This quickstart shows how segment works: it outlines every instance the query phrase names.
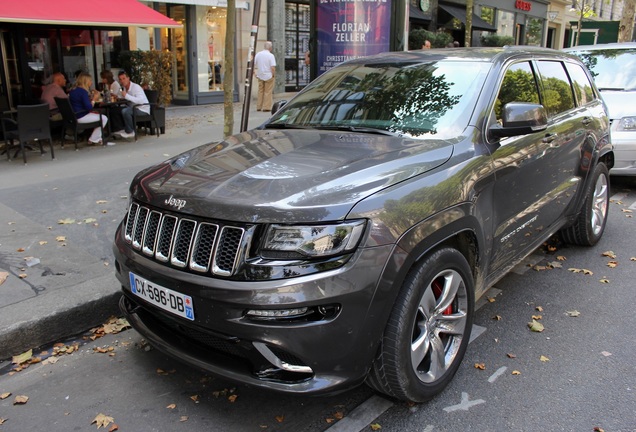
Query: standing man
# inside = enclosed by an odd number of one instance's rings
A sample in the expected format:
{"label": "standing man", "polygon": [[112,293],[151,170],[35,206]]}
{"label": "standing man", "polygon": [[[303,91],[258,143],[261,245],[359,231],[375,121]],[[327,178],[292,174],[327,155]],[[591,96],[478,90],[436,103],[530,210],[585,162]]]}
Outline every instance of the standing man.
{"label": "standing man", "polygon": [[276,60],[271,51],[273,46],[271,41],[266,41],[264,45],[264,49],[256,54],[254,58],[254,66],[257,71],[256,75],[258,82],[257,111],[271,111],[273,103],[273,90],[275,82],[275,76]]}
{"label": "standing man", "polygon": [[69,98],[65,91],[66,79],[62,73],[58,72],[52,75],[52,82],[45,87],[41,97],[41,102],[49,104],[50,114],[51,121],[61,120],[62,118],[61,114],[54,99],[55,97],[62,98]]}
{"label": "standing man", "polygon": [[122,70],[118,73],[118,78],[121,88],[120,97],[128,101],[128,105],[121,112],[124,122],[125,131],[119,131],[119,135],[127,140],[134,137],[135,126],[133,120],[133,109],[146,114],[150,114],[150,107],[149,102],[142,87],[135,83],[131,82],[130,78],[126,72]]}

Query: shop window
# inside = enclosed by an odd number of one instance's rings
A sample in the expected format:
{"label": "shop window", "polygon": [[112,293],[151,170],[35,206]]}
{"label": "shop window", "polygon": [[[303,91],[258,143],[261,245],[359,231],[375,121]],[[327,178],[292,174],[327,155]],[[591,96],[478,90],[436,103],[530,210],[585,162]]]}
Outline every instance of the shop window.
{"label": "shop window", "polygon": [[544,20],[539,18],[528,18],[527,21],[526,28],[525,43],[526,45],[541,46],[542,44],[542,40]]}
{"label": "shop window", "polygon": [[222,85],[224,72],[225,43],[227,14],[227,9],[222,7],[197,6],[197,38],[199,46],[197,51],[199,55],[197,69],[199,91],[223,91]]}
{"label": "shop window", "polygon": [[515,23],[515,13],[499,10],[497,12],[497,21],[496,25],[497,29],[497,34],[503,36],[507,36],[514,37]]}
{"label": "shop window", "polygon": [[297,91],[303,88],[309,83],[310,77],[310,71],[309,66],[305,62],[305,53],[309,51],[310,29],[310,6],[305,4],[286,2],[285,7],[285,85],[286,91]]}

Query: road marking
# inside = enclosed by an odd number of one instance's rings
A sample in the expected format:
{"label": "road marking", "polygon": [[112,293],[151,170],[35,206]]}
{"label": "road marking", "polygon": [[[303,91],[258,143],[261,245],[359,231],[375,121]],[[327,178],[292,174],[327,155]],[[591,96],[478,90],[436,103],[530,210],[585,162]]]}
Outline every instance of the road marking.
{"label": "road marking", "polygon": [[379,396],[373,396],[363,403],[341,420],[326,430],[326,432],[358,432],[364,429],[374,420],[387,410],[394,405],[392,401],[386,399]]}
{"label": "road marking", "polygon": [[504,366],[504,367],[499,368],[496,372],[491,375],[488,380],[489,383],[493,383],[497,378],[504,374],[507,369],[508,368]]}
{"label": "road marking", "polygon": [[472,401],[469,400],[469,396],[467,392],[462,392],[462,400],[459,404],[443,408],[444,411],[448,412],[452,412],[460,410],[466,411],[473,406],[485,403],[485,400],[481,399],[477,399]]}
{"label": "road marking", "polygon": [[487,330],[487,328],[482,326],[477,325],[473,325],[470,338],[469,343],[472,343],[473,341]]}

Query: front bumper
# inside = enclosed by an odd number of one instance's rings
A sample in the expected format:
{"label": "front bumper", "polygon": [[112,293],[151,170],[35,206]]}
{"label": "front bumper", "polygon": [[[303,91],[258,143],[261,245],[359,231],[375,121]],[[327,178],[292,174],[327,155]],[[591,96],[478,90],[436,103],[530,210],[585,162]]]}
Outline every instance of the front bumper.
{"label": "front bumper", "polygon": [[611,136],[614,149],[615,161],[615,165],[610,171],[610,175],[619,175],[632,176],[636,175],[636,131],[631,131],[629,132],[612,130]]}
{"label": "front bumper", "polygon": [[[392,245],[359,250],[349,262],[339,269],[300,277],[267,281],[238,282],[184,272],[151,260],[133,251],[117,232],[114,248],[117,272],[124,294],[120,302],[120,307],[133,327],[159,349],[182,361],[237,382],[278,391],[305,394],[323,394],[345,390],[363,381],[371,365],[393,302],[393,290],[389,285],[397,278],[386,274],[387,262],[401,259]],[[131,293],[129,272],[192,297],[195,308],[195,321],[190,321],[161,310]],[[323,306],[331,307],[332,314],[313,320],[255,320],[244,315],[248,309],[318,308]]]}

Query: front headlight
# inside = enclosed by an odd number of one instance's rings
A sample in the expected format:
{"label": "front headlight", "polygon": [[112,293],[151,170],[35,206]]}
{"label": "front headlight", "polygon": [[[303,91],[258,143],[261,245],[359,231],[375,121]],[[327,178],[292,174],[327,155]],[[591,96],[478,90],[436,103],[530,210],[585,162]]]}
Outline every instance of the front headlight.
{"label": "front headlight", "polygon": [[636,129],[636,117],[622,117],[619,122],[616,130],[619,131],[635,131]]}
{"label": "front headlight", "polygon": [[350,252],[356,248],[364,231],[366,222],[362,220],[336,224],[308,225],[301,226],[289,225],[271,225],[266,233],[264,245],[261,249],[262,258],[277,259],[299,259],[332,256],[339,255]]}

